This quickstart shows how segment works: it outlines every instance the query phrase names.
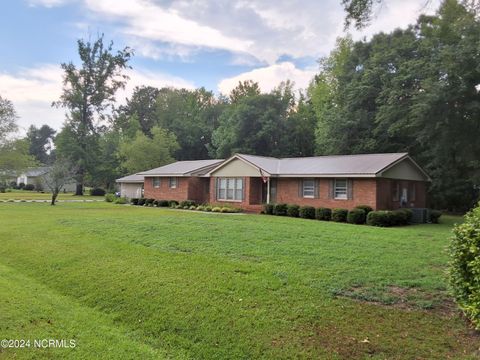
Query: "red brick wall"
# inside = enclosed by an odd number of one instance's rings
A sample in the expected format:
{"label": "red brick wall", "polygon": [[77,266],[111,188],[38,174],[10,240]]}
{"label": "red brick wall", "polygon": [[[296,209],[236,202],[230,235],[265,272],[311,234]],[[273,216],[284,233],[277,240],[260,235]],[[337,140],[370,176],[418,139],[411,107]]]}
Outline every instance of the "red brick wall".
{"label": "red brick wall", "polygon": [[169,187],[169,177],[161,177],[160,186],[158,189],[153,186],[153,177],[145,177],[144,186],[144,198],[152,198],[158,200],[175,200],[180,201],[188,199],[188,190],[189,178],[177,177],[177,187],[173,189]]}
{"label": "red brick wall", "polygon": [[256,178],[243,177],[244,181],[244,196],[242,201],[222,201],[216,199],[216,185],[217,177],[210,177],[210,204],[220,206],[224,205],[228,205],[234,207],[241,208],[249,212],[259,212],[262,210],[262,206],[259,201],[258,196],[261,196],[261,188],[257,190],[256,187]]}
{"label": "red brick wall", "polygon": [[284,203],[295,204],[303,206],[306,205],[317,207],[340,208],[351,209],[359,205],[368,205],[376,209],[376,179],[353,179],[353,198],[349,200],[337,199],[330,198],[330,178],[323,178],[317,179],[319,183],[319,198],[304,198],[299,196],[299,184],[302,179],[294,178],[278,178],[277,187],[277,203]]}
{"label": "red brick wall", "polygon": [[[399,195],[399,200],[394,200],[394,193],[395,183],[398,182],[400,190],[400,195],[403,187],[408,188],[408,196],[409,198],[406,207],[417,207],[421,208],[426,207],[427,203],[426,199],[427,183],[422,181],[397,180],[381,178],[377,180],[377,199],[378,209],[396,209],[401,207],[400,198]],[[415,186],[415,200],[410,199],[412,186]]]}
{"label": "red brick wall", "polygon": [[188,199],[196,201],[198,203],[205,203],[209,202],[209,185],[210,179],[208,178],[194,177],[190,177],[188,183]]}

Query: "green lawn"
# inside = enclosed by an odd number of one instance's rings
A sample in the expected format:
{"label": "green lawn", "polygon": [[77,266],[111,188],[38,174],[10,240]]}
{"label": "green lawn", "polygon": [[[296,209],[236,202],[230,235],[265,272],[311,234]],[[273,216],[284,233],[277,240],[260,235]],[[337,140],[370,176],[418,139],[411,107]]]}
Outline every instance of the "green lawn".
{"label": "green lawn", "polygon": [[[35,191],[13,190],[5,193],[0,193],[0,201],[17,200],[51,200],[51,193],[40,193]],[[60,193],[57,200],[103,200],[103,197],[86,195],[82,196],[76,196],[72,193]]]}
{"label": "green lawn", "polygon": [[461,218],[445,217],[440,225],[420,225],[401,228],[379,228],[259,215],[207,214],[175,210],[114,205],[109,203],[61,203],[54,207],[41,203],[0,203],[0,339],[76,339],[75,349],[3,349],[0,358],[77,358],[127,359],[170,358],[212,359],[305,358],[346,359],[447,359],[477,358],[480,340],[455,309],[447,294],[444,275],[447,258],[445,251],[453,222]]}

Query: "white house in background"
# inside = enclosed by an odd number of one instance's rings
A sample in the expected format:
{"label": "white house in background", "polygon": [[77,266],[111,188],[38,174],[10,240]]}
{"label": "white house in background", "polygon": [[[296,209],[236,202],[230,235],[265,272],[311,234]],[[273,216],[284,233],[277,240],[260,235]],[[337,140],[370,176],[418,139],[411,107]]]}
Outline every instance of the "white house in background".
{"label": "white house in background", "polygon": [[116,181],[120,187],[120,196],[128,198],[139,198],[143,197],[144,177],[143,175],[133,174],[117,179]]}
{"label": "white house in background", "polygon": [[[35,190],[49,191],[48,187],[44,183],[43,176],[49,172],[50,167],[39,167],[37,168],[32,168],[26,171],[16,178],[16,182],[17,186],[22,183],[26,185],[31,184],[35,186]],[[76,187],[75,181],[64,185],[64,187],[60,190],[66,192],[71,192],[75,191]],[[40,185],[41,189],[37,189]]]}

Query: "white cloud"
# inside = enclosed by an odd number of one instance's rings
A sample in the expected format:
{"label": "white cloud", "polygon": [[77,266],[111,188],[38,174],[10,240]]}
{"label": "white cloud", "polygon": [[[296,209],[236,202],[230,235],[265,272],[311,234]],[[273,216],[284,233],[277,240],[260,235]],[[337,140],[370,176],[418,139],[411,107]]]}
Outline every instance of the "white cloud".
{"label": "white cloud", "polygon": [[[29,69],[24,69],[16,74],[0,73],[0,95],[12,101],[19,116],[18,122],[20,127],[21,132],[25,132],[28,127],[32,124],[38,125],[47,124],[56,129],[60,129],[65,119],[65,110],[51,107],[52,102],[58,100],[61,94],[62,88],[62,71],[59,66],[50,64],[45,64]],[[125,89],[118,92],[117,96],[118,104],[124,103],[126,98],[130,96],[135,86],[146,85],[161,87],[167,86],[172,87],[178,87],[193,88],[194,84],[181,78],[158,72],[137,69],[128,71],[130,78]]]}
{"label": "white cloud", "polygon": [[315,74],[315,69],[309,69],[305,70],[299,69],[291,62],[283,62],[280,63],[246,72],[236,76],[224,79],[219,83],[218,88],[221,93],[225,94],[229,94],[231,90],[237,86],[240,81],[251,80],[258,82],[260,87],[263,92],[270,92],[274,87],[278,86],[280,82],[288,80],[295,82],[295,89],[306,89]]}

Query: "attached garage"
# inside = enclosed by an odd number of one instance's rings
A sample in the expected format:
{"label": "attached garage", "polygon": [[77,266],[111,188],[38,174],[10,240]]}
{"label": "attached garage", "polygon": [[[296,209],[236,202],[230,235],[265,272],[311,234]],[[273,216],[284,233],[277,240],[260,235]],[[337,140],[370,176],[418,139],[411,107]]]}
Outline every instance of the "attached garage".
{"label": "attached garage", "polygon": [[116,180],[119,185],[120,191],[120,196],[127,198],[139,198],[143,197],[144,177],[143,175],[134,174],[132,175],[126,176]]}

